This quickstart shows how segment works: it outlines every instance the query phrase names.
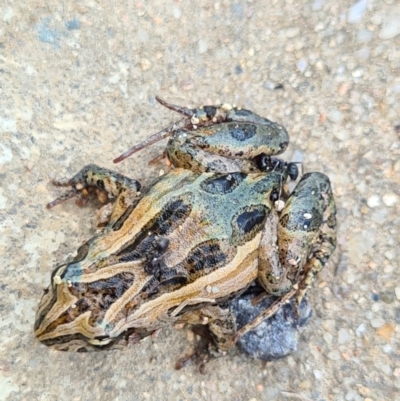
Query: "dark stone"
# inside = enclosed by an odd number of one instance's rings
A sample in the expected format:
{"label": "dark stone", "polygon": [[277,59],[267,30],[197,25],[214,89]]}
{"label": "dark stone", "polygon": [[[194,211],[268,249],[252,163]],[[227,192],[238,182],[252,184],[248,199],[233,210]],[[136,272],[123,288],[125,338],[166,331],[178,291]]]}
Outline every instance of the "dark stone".
{"label": "dark stone", "polygon": [[[299,317],[296,316],[295,305],[295,300],[293,299],[282,307],[274,316],[264,321],[254,329],[244,335],[238,340],[237,345],[240,350],[254,358],[269,361],[275,360],[287,356],[297,350],[299,335],[301,328],[307,324],[312,314],[311,308],[307,299],[304,297],[299,309]],[[263,300],[256,305],[252,305],[252,300],[263,291],[259,286],[252,287],[243,295],[230,302],[230,308],[236,319],[238,329],[252,321],[278,298],[272,296]]]}
{"label": "dark stone", "polygon": [[242,74],[243,72],[243,70],[241,66],[240,65],[236,65],[238,66],[235,66],[235,73],[238,74]]}

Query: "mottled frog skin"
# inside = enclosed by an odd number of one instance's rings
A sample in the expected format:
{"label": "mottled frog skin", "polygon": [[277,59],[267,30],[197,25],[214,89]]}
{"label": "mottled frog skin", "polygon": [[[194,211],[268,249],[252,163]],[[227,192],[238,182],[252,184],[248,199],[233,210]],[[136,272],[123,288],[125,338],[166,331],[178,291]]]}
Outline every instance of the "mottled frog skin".
{"label": "mottled frog skin", "polygon": [[[283,186],[290,172],[290,165],[271,157],[282,152],[288,144],[288,135],[282,127],[249,111],[222,106],[206,106],[195,110],[161,103],[183,114],[185,118],[181,125],[171,130],[166,152],[169,159],[176,167],[140,194],[140,184],[136,181],[93,165],[87,166],[66,183],[73,189],[48,205],[51,207],[73,196],[85,196],[89,188],[105,191],[111,199],[116,199],[108,224],[103,230],[80,247],[75,256],[55,269],[40,304],[35,323],[35,334],[42,343],[61,350],[79,351],[109,349],[135,342],[173,321],[208,324],[220,350],[229,349],[236,329],[235,321],[224,303],[238,296],[257,279],[269,294],[284,295],[295,289],[299,302],[313,278],[324,266],[335,247],[335,207],[329,179],[321,173],[305,174],[289,197],[284,194]],[[287,198],[286,205],[279,213],[275,207],[275,201]],[[130,151],[118,159],[124,159]]]}

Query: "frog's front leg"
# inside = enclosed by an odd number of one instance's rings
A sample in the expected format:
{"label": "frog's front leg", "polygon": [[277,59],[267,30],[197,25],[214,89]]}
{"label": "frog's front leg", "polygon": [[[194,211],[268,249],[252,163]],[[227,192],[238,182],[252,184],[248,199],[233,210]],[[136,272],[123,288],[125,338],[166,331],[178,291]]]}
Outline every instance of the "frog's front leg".
{"label": "frog's front leg", "polygon": [[276,214],[271,214],[266,224],[266,228],[261,242],[259,260],[259,272],[258,279],[268,293],[281,296],[294,289],[298,289],[297,294],[297,302],[300,302],[315,275],[325,266],[336,245],[336,221],[335,214],[336,210],[330,183],[328,177],[321,173],[309,173],[304,175],[289,198],[279,218],[279,222]]}
{"label": "frog's front leg", "polygon": [[100,199],[105,198],[100,194],[106,194],[109,200],[115,200],[109,222],[111,223],[117,220],[138,195],[141,186],[139,182],[133,179],[124,176],[114,171],[100,167],[93,164],[84,167],[70,179],[64,182],[56,181],[51,182],[57,186],[66,186],[71,187],[71,189],[47,205],[47,208],[51,208],[71,198],[76,197],[83,198],[88,195],[91,189],[98,191],[98,195]]}
{"label": "frog's front leg", "polygon": [[227,351],[231,346],[230,339],[231,341],[232,336],[236,331],[236,321],[232,313],[228,307],[224,308],[220,305],[208,305],[200,309],[184,313],[179,319],[180,322],[188,323],[194,325],[198,324],[207,325],[214,338],[215,343],[218,349],[223,352]]}

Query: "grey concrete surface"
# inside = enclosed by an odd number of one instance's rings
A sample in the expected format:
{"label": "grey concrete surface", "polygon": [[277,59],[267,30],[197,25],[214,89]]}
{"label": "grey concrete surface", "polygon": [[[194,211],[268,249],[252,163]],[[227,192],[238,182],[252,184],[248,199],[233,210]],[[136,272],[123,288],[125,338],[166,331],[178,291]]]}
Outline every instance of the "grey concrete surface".
{"label": "grey concrete surface", "polygon": [[[119,400],[272,400],[357,401],[400,400],[400,282],[399,278],[400,234],[400,125],[400,3],[394,0],[329,1],[325,0],[249,1],[106,1],[2,0],[0,7],[0,327],[0,400]],[[284,360],[266,363],[253,360],[235,351],[210,363],[204,376],[193,365],[175,372],[174,361],[191,347],[193,339],[189,331],[167,328],[158,336],[125,351],[84,354],[59,353],[36,342],[32,328],[37,305],[54,266],[93,234],[94,207],[78,209],[72,200],[48,212],[44,205],[61,193],[49,183],[52,178],[68,178],[84,165],[92,162],[111,168],[114,157],[177,118],[155,103],[155,94],[181,105],[197,105],[223,102],[236,103],[284,125],[290,133],[292,158],[304,160],[305,171],[322,171],[331,177],[338,207],[338,248],[329,266],[318,277],[309,293],[315,315],[303,333],[299,351]],[[162,142],[121,163],[116,169],[142,181],[157,174],[161,166],[147,167],[147,162],[162,151]]]}

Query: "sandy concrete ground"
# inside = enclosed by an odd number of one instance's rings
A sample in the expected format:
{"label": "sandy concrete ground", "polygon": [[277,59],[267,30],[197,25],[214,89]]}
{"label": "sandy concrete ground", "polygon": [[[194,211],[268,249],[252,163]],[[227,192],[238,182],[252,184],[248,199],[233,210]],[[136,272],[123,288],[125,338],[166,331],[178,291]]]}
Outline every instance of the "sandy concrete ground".
{"label": "sandy concrete ground", "polygon": [[[134,1],[128,2],[88,1],[73,2],[4,0],[0,11],[0,135],[0,258],[1,329],[0,358],[0,400],[292,400],[400,400],[400,283],[399,279],[400,153],[400,4],[395,0],[362,0],[358,2],[317,0],[257,1]],[[310,292],[315,314],[296,353],[282,361],[268,363],[252,360],[235,350],[210,364],[204,376],[193,366],[175,372],[174,361],[192,345],[190,332],[167,327],[160,335],[124,352],[77,354],[55,352],[36,342],[32,328],[37,305],[54,266],[93,233],[93,207],[78,209],[72,201],[47,212],[44,205],[60,193],[48,183],[53,178],[68,178],[84,165],[93,162],[113,168],[112,159],[131,146],[174,120],[176,116],[155,103],[155,94],[177,104],[196,105],[223,102],[236,103],[282,124],[289,130],[294,158],[303,159],[306,171],[323,171],[332,179],[338,207],[338,248],[328,268],[321,273]],[[147,168],[147,161],[161,152],[161,143],[118,165],[118,170],[140,180],[158,173],[159,167]]]}

